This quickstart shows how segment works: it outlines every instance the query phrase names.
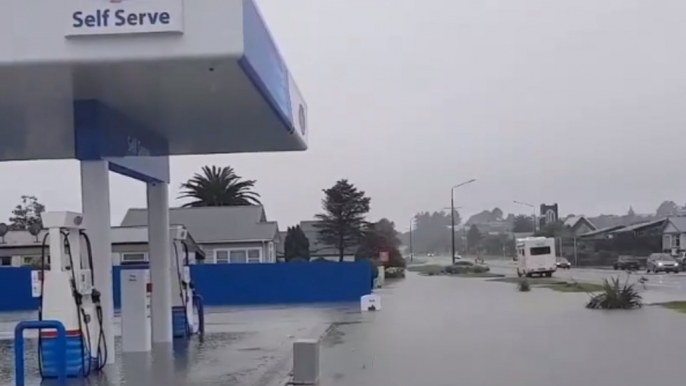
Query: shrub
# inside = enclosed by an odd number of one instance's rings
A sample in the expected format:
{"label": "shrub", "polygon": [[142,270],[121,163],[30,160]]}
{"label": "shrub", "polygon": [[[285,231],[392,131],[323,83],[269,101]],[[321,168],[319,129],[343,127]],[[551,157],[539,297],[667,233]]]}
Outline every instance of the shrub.
{"label": "shrub", "polygon": [[531,286],[529,282],[526,278],[521,278],[518,282],[517,287],[520,292],[528,292],[531,290]]}
{"label": "shrub", "polygon": [[445,273],[453,275],[476,274],[485,273],[490,271],[490,267],[483,265],[479,265],[467,264],[461,263],[463,264],[457,264],[445,267]]}
{"label": "shrub", "polygon": [[633,284],[629,284],[628,281],[621,285],[618,278],[613,278],[609,280],[604,279],[603,289],[599,294],[593,295],[585,307],[591,309],[631,309],[643,307],[642,297]]}
{"label": "shrub", "polygon": [[392,267],[390,268],[386,268],[385,271],[385,278],[390,279],[394,279],[405,278],[405,269],[400,267]]}

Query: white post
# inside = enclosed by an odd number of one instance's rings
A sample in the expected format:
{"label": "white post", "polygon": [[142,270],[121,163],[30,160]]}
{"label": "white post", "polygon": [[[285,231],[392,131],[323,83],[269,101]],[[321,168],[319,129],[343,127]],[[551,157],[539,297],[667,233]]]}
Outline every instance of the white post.
{"label": "white post", "polygon": [[151,306],[152,314],[152,343],[172,343],[172,307],[170,271],[171,267],[170,260],[169,210],[168,201],[168,183],[147,183],[148,228],[150,273],[152,288]]}
{"label": "white post", "polygon": [[121,285],[121,304],[122,352],[126,353],[133,352],[147,352],[151,351],[150,298],[150,293],[148,293],[149,271],[145,269],[137,270],[122,270],[119,278]]}
{"label": "white post", "polygon": [[115,347],[113,325],[114,313],[112,275],[112,253],[110,233],[110,205],[109,182],[109,166],[107,161],[80,161],[81,173],[82,210],[84,218],[84,224],[85,230],[91,240],[93,257],[94,284],[101,293],[101,302],[103,313],[103,323],[105,339],[107,346],[107,364],[115,364]]}

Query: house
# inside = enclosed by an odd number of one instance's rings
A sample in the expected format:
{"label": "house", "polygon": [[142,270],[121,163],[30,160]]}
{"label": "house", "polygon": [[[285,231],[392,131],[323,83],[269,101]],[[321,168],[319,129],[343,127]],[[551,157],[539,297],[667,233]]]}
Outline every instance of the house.
{"label": "house", "polygon": [[589,221],[586,217],[582,216],[571,216],[564,220],[564,225],[569,228],[571,232],[574,236],[578,236],[584,234],[597,230],[597,229],[593,223]]}
{"label": "house", "polygon": [[578,236],[580,240],[606,240],[611,238],[614,231],[624,228],[624,226],[620,225],[616,225],[608,227],[599,229],[580,234]]}
{"label": "house", "polygon": [[686,217],[670,217],[666,221],[662,230],[663,237],[662,246],[662,251],[671,253],[675,255],[686,250]]}
{"label": "house", "polygon": [[[229,206],[223,207],[170,208],[169,213],[170,224],[183,226],[187,229],[206,256],[204,263],[267,263],[276,262],[275,248],[281,241],[277,223],[268,221],[263,206]],[[147,226],[148,210],[135,208],[128,210],[121,224],[123,226]]]}
{"label": "house", "polygon": [[[310,244],[310,250],[311,260],[324,259],[334,261],[339,261],[339,250],[334,246],[323,244],[318,237],[318,229],[316,225],[319,221],[300,221],[300,227],[308,239]],[[356,252],[359,247],[356,246],[347,248],[344,252],[344,261],[354,261]]]}
{"label": "house", "polygon": [[642,222],[620,228],[609,233],[613,237],[624,235],[632,235],[635,237],[646,237],[660,235],[663,233],[663,227],[667,221],[667,217],[655,220]]}
{"label": "house", "polygon": [[[0,266],[6,267],[39,266],[43,252],[48,258],[49,252],[48,245],[43,249],[43,239],[47,232],[45,230],[34,236],[27,231],[10,231],[4,237],[0,238]],[[114,266],[125,264],[148,262],[148,231],[146,227],[112,227],[110,235],[112,246],[112,261]],[[195,242],[190,232],[186,232],[187,237],[183,242],[188,249],[190,262],[204,259],[204,253]],[[177,250],[182,255],[186,250]]]}

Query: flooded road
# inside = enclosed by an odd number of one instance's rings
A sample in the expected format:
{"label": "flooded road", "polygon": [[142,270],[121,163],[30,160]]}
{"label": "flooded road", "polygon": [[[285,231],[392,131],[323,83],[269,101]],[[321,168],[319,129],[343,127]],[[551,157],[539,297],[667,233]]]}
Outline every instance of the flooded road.
{"label": "flooded road", "polygon": [[[69,385],[110,386],[128,385],[139,386],[189,386],[220,385],[225,386],[240,385],[251,386],[270,385],[286,378],[290,368],[293,341],[300,338],[319,338],[330,327],[331,323],[344,321],[351,316],[359,315],[359,305],[337,305],[236,308],[208,308],[205,339],[194,337],[189,341],[177,340],[173,346],[155,347],[152,354],[121,354],[120,338],[117,336],[117,364],[101,375],[94,374],[85,382],[81,380],[70,380]],[[0,333],[3,338],[0,343],[0,385],[14,385],[13,341],[11,337],[14,325],[21,319],[34,317],[32,313],[3,314],[0,318]],[[41,383],[37,370],[36,339],[27,339],[25,347],[27,385],[37,385]],[[46,380],[45,385],[56,384]]]}
{"label": "flooded road", "polygon": [[686,377],[683,355],[686,344],[686,316],[657,306],[649,306],[639,310],[609,312],[584,309],[587,294],[557,292],[537,287],[528,293],[517,292],[514,284],[489,282],[484,279],[444,277],[424,277],[410,273],[406,280],[382,291],[382,311],[364,314],[357,323],[338,324],[325,339],[322,354],[322,385],[378,386],[383,385],[406,386],[500,386],[511,385],[544,386],[614,385],[681,384]]}

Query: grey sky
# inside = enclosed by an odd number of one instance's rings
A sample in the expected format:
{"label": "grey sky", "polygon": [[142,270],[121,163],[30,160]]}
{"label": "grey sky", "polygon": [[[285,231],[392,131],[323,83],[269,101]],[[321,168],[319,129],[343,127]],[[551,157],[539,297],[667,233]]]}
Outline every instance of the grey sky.
{"label": "grey sky", "polygon": [[[685,205],[686,179],[682,179],[686,93],[685,2],[674,0],[585,0],[563,1],[537,0],[297,0],[257,0],[263,14],[309,106],[310,150],[303,153],[181,157],[173,158],[171,192],[175,197],[178,185],[205,164],[234,165],[239,175],[256,180],[269,216],[284,228],[319,211],[322,190],[341,178],[348,178],[372,197],[372,218],[389,217],[405,230],[414,211],[437,210],[449,204],[449,186],[474,177],[479,181],[457,192],[456,201],[467,213],[498,206],[508,213],[529,211],[512,203],[513,199],[534,203],[559,202],[561,214],[625,213],[631,204],[639,212],[654,211],[662,200],[671,199]],[[6,216],[22,194],[36,195],[52,210],[80,210],[79,172],[76,161],[1,163],[0,215]],[[117,224],[128,207],[146,205],[143,184],[111,174],[112,220]]]}

